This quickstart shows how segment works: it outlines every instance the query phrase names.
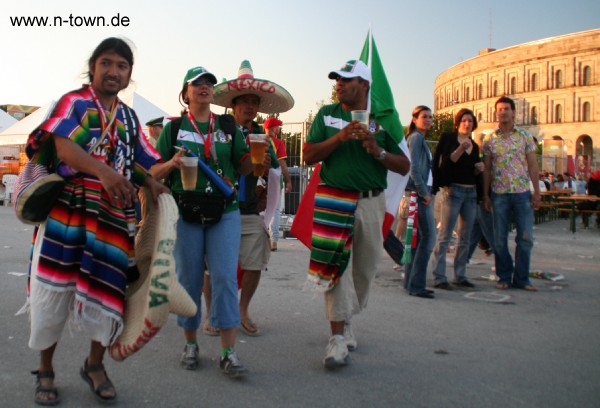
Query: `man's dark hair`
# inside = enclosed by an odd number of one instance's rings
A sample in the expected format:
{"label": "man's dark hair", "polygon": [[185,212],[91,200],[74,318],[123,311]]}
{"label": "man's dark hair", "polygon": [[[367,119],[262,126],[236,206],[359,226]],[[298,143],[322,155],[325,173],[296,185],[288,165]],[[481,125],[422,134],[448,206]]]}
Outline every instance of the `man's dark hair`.
{"label": "man's dark hair", "polygon": [[[100,55],[108,51],[112,51],[116,53],[125,59],[126,59],[130,66],[133,67],[134,62],[133,53],[131,48],[127,42],[122,39],[114,37],[110,37],[102,41],[96,48],[90,57],[88,63],[88,67],[93,66]],[[88,71],[88,75],[90,82],[93,82],[93,75],[91,71]]]}
{"label": "man's dark hair", "polygon": [[231,100],[231,104],[232,106],[237,104],[238,103],[240,98],[244,96],[250,95],[254,95],[255,96],[259,99],[259,104],[261,101],[261,97],[255,94],[244,94],[235,97]]}
{"label": "man's dark hair", "polygon": [[494,107],[496,110],[497,105],[500,103],[506,103],[510,104],[512,110],[514,111],[516,110],[516,106],[514,101],[512,99],[505,96],[501,96],[495,103]]}

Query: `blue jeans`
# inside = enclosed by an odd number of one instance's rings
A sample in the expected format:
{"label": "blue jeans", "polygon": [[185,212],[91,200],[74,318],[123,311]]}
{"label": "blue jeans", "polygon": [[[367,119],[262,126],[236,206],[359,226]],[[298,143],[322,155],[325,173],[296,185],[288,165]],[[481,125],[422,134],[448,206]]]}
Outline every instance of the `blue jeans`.
{"label": "blue jeans", "polygon": [[229,329],[239,326],[240,322],[238,299],[237,269],[241,235],[241,225],[240,214],[238,210],[222,214],[221,220],[217,224],[207,226],[195,223],[187,223],[180,218],[177,223],[177,241],[174,249],[177,277],[179,281],[197,305],[197,314],[193,317],[177,317],[178,325],[184,329],[195,330],[199,328],[201,320],[201,299],[204,280],[205,258],[210,271],[212,295],[210,314],[210,325],[222,329]]}
{"label": "blue jeans", "polygon": [[[491,197],[493,209],[494,231],[494,248],[496,273],[499,279],[499,283],[513,285],[519,287],[531,284],[529,278],[531,252],[533,245],[533,210],[531,206],[531,191],[521,193],[499,194],[492,193]],[[515,239],[516,247],[514,264],[508,248],[508,241],[509,223],[513,214],[517,232]]]}
{"label": "blue jeans", "polygon": [[475,215],[477,203],[477,192],[474,187],[464,187],[453,184],[442,192],[442,206],[440,214],[441,224],[437,244],[433,251],[433,279],[435,284],[447,282],[446,275],[446,251],[458,219],[458,227],[458,243],[457,241],[454,262],[454,280],[458,282],[467,280],[467,265],[471,232]]}
{"label": "blue jeans", "polygon": [[[436,240],[436,229],[433,211],[434,207],[434,200],[428,205],[423,204],[423,200],[420,196],[417,198],[418,210],[417,246],[412,252],[411,262],[405,265],[405,269],[404,288],[412,293],[423,293],[426,289],[426,285],[427,267],[432,250]],[[409,250],[411,243],[407,240],[405,250]]]}
{"label": "blue jeans", "polygon": [[475,187],[465,187],[453,184],[442,192],[441,215],[440,213],[441,223],[437,243],[433,252],[433,267],[434,284],[438,284],[447,282],[446,273],[446,252],[458,219],[459,220],[458,239],[455,253],[454,266],[454,277],[455,281],[466,281],[466,266],[468,259],[468,252],[470,241],[470,236],[472,227],[476,213],[476,205],[477,195]]}
{"label": "blue jeans", "polygon": [[494,234],[492,213],[485,210],[482,204],[477,205],[476,216],[471,232],[470,245],[468,259],[470,260],[478,244],[482,237],[486,240],[493,252],[494,246]]}

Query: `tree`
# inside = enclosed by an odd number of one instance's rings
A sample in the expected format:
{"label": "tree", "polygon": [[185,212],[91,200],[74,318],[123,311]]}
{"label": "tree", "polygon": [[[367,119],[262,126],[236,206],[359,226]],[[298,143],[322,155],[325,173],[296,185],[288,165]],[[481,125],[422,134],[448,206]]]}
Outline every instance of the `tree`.
{"label": "tree", "polygon": [[437,143],[441,137],[442,134],[446,132],[452,132],[454,127],[454,122],[452,113],[445,112],[447,113],[437,113],[433,115],[433,125],[427,133],[426,138],[428,142],[433,154],[435,154],[435,148],[437,147]]}
{"label": "tree", "polygon": [[431,141],[438,141],[441,137],[442,133],[449,132],[453,132],[454,122],[453,115],[448,112],[444,113],[437,113],[433,115],[433,124],[426,136],[427,139]]}
{"label": "tree", "polygon": [[330,103],[334,104],[339,102],[335,88],[335,83],[332,87],[332,89],[330,99]]}

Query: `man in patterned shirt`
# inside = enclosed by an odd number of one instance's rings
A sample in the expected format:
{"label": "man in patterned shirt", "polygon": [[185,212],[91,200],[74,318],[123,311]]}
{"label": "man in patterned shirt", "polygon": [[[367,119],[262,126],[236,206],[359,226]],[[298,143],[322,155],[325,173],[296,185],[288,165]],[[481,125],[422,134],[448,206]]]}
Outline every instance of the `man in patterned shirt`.
{"label": "man in patterned shirt", "polygon": [[[512,286],[529,291],[538,291],[532,285],[529,278],[531,251],[533,244],[533,210],[540,202],[539,183],[533,183],[534,189],[532,194],[529,185],[530,180],[538,180],[539,174],[536,158],[536,147],[532,136],[525,131],[515,126],[515,104],[513,100],[503,96],[496,101],[495,106],[498,123],[498,128],[484,139],[483,148],[485,168],[484,173],[484,204],[487,211],[493,210],[495,267],[499,281],[495,288],[506,289]],[[515,264],[508,250],[508,231],[512,212],[517,229],[515,259]]]}

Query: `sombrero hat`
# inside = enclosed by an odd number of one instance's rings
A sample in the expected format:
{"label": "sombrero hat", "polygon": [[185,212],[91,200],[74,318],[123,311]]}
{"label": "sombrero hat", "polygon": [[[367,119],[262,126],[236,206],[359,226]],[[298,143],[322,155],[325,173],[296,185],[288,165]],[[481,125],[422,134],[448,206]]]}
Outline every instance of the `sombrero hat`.
{"label": "sombrero hat", "polygon": [[214,92],[213,103],[226,108],[231,108],[233,99],[239,96],[250,94],[258,96],[260,100],[258,111],[264,113],[281,113],[290,110],[294,105],[294,99],[288,91],[279,85],[269,80],[255,78],[249,60],[243,60],[238,72],[238,78],[220,83],[214,87]]}
{"label": "sombrero hat", "polygon": [[197,309],[196,304],[177,280],[175,273],[175,262],[173,251],[176,240],[176,223],[179,215],[177,205],[171,194],[161,194],[158,198],[158,208],[153,208],[153,201],[146,187],[140,191],[141,201],[145,201],[143,219],[143,224],[136,236],[135,249],[136,261],[141,278],[127,288],[123,330],[117,340],[109,348],[110,356],[116,360],[123,360],[139,350],[158,333],[167,320],[170,312],[183,316],[195,316]]}
{"label": "sombrero hat", "polygon": [[27,224],[36,225],[41,223],[46,220],[51,210],[62,191],[66,181],[56,173],[50,173],[48,169],[45,165],[35,163],[30,161],[25,166],[17,178],[14,188],[12,198],[15,211],[18,219],[22,222]]}

